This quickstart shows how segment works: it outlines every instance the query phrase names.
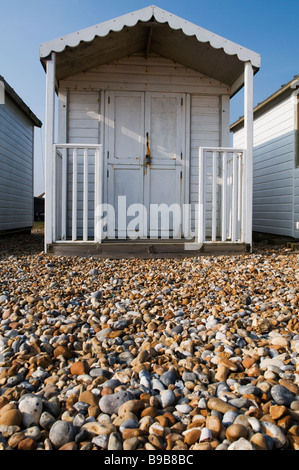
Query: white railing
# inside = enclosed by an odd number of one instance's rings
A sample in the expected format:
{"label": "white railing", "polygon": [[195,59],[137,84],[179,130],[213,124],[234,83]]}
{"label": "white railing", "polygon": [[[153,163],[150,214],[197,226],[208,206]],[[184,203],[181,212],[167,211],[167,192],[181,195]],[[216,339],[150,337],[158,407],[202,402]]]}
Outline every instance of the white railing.
{"label": "white railing", "polygon": [[[83,144],[54,144],[53,148],[54,154],[54,197],[53,232],[55,241],[63,241],[69,239],[73,241],[85,241],[101,242],[101,230],[97,218],[97,213],[96,208],[100,207],[102,199],[103,163],[101,145]],[[68,225],[68,220],[71,220],[71,226]]]}
{"label": "white railing", "polygon": [[[103,169],[102,146],[89,144],[54,144],[53,149],[54,154],[53,189],[53,212],[52,217],[53,241],[92,242],[101,243],[103,235],[102,230],[100,209],[103,201]],[[197,240],[199,244],[222,242],[245,243],[246,203],[245,153],[243,149],[203,147],[199,149],[199,181],[198,214],[197,222],[198,232]]]}
{"label": "white railing", "polygon": [[245,150],[241,149],[225,148],[203,147],[199,149],[199,196],[198,229],[198,244],[221,241],[224,242],[244,243],[245,239],[245,173],[244,169],[245,165]]}

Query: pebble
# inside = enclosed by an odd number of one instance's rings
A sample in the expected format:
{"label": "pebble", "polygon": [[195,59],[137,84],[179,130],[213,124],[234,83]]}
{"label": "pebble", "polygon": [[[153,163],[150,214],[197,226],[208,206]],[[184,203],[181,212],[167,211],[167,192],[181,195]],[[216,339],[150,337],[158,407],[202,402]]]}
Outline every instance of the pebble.
{"label": "pebble", "polygon": [[57,420],[52,426],[50,429],[49,434],[49,439],[51,443],[54,447],[59,448],[68,443],[73,441],[75,437],[76,431],[72,423],[65,421],[61,420]]}
{"label": "pebble", "polygon": [[118,413],[119,408],[127,401],[134,399],[134,396],[130,391],[124,390],[118,392],[101,397],[99,401],[99,406],[102,412],[106,413],[111,415],[115,413]]}
{"label": "pebble", "polygon": [[0,240],[0,448],[6,450],[157,450],[299,450],[299,277],[298,254],[287,249],[258,244],[252,253],[180,259],[119,260],[72,257],[50,257],[43,253],[43,233],[34,230],[31,235],[14,235]]}
{"label": "pebble", "polygon": [[288,440],[281,427],[271,422],[263,421],[262,426],[263,431],[273,439],[276,448],[280,449],[288,446]]}
{"label": "pebble", "polygon": [[22,422],[23,416],[23,415],[19,410],[15,409],[10,409],[4,412],[1,412],[0,417],[0,425],[13,426],[20,426]]}
{"label": "pebble", "polygon": [[245,450],[247,451],[256,450],[251,442],[246,439],[242,437],[241,437],[236,441],[235,441],[227,447],[227,450],[231,450],[240,451]]}
{"label": "pebble", "polygon": [[235,423],[231,425],[226,429],[226,434],[225,434],[227,439],[233,442],[236,441],[241,438],[246,438],[248,433],[247,428],[244,426],[240,424],[235,424]]}
{"label": "pebble", "polygon": [[30,395],[24,395],[20,398],[19,403],[19,410],[22,414],[22,420],[25,427],[29,427],[35,424],[38,424],[39,422],[42,411],[42,397],[35,395],[28,394]]}
{"label": "pebble", "polygon": [[228,412],[233,412],[237,414],[238,413],[238,409],[234,406],[227,402],[219,398],[214,397],[210,397],[208,401],[207,405],[210,410],[214,410],[219,412],[223,414],[225,414]]}
{"label": "pebble", "polygon": [[176,397],[173,391],[169,389],[165,390],[163,390],[160,392],[160,396],[161,400],[162,408],[166,408],[174,404],[176,400]]}
{"label": "pebble", "polygon": [[281,385],[277,384],[279,385],[274,385],[271,389],[271,395],[274,401],[279,405],[284,405],[289,406],[295,399],[295,395],[289,390],[285,387]]}
{"label": "pebble", "polygon": [[17,447],[19,451],[32,451],[36,450],[37,446],[37,444],[35,440],[31,438],[27,437],[20,441]]}

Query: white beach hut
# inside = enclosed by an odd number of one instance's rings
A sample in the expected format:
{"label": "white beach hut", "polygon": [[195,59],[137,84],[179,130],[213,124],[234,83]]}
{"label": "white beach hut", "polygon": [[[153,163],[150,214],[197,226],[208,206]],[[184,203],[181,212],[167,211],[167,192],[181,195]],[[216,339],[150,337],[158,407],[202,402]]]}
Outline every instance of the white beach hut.
{"label": "white beach hut", "polygon": [[[154,6],[145,8],[43,44],[40,49],[41,60],[46,72],[46,171],[45,250],[56,253],[93,254],[99,256],[134,255],[138,252],[150,256],[166,254],[172,251],[184,253],[188,247],[193,252],[219,248],[243,249],[251,246],[253,78],[260,66],[260,55]],[[245,142],[241,149],[229,148],[230,98],[244,86]],[[58,135],[54,137],[55,123],[55,92],[58,98]]]}
{"label": "white beach hut", "polygon": [[2,76],[0,76],[0,233],[8,233],[14,231],[27,231],[32,228],[34,220],[34,204],[33,187],[34,177],[33,173],[34,169],[34,128],[43,126],[41,122]]}
{"label": "white beach hut", "polygon": [[[298,137],[299,131],[299,74],[275,92],[254,108],[253,190],[253,231],[270,234],[299,238],[299,141]],[[234,145],[242,145],[244,141],[244,119],[242,117],[231,125]]]}

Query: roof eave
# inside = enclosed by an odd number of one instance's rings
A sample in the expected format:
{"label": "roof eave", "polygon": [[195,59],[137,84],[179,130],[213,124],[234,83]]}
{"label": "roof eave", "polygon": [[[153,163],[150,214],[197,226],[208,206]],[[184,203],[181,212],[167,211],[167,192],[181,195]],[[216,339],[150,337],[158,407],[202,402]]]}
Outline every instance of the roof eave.
{"label": "roof eave", "polygon": [[[264,111],[263,110],[268,108],[274,102],[280,99],[280,100],[284,99],[285,95],[287,94],[289,95],[293,93],[293,90],[299,87],[299,75],[295,76],[286,84],[272,94],[256,106],[253,111],[254,115],[259,113]],[[242,116],[230,125],[231,132],[236,130],[244,125],[244,116]]]}
{"label": "roof eave", "polygon": [[68,48],[76,48],[83,43],[90,43],[97,38],[103,38],[107,36],[112,32],[121,32],[125,27],[130,28],[135,26],[139,23],[146,23],[153,19],[157,22],[163,24],[167,23],[172,30],[181,30],[186,37],[195,37],[200,44],[208,43],[214,50],[222,51],[226,56],[236,56],[240,62],[250,62],[256,72],[260,66],[260,55],[235,43],[168,12],[152,5],[136,11],[76,32],[53,40],[42,44],[40,47],[40,58],[44,68],[46,60],[50,57],[51,53],[61,54]]}
{"label": "roof eave", "polygon": [[4,77],[0,75],[0,81],[4,83],[4,87],[5,91],[20,109],[24,112],[34,125],[35,126],[40,128],[42,127],[42,123],[31,110],[24,102],[20,97],[8,83],[4,78]]}

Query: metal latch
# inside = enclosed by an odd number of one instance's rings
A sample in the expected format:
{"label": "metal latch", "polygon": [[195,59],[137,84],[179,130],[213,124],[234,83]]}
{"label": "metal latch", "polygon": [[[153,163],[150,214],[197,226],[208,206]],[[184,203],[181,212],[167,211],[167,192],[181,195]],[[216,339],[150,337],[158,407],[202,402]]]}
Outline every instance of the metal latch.
{"label": "metal latch", "polygon": [[151,155],[149,143],[149,135],[147,131],[146,136],[146,150],[147,150],[145,158],[145,162],[146,164],[150,164],[151,162]]}

